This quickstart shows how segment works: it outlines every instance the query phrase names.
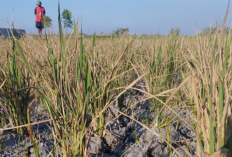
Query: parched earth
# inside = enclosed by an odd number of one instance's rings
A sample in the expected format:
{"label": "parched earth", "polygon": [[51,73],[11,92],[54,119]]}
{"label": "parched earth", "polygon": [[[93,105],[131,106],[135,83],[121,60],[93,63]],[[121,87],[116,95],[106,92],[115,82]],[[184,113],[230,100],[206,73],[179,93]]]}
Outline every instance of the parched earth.
{"label": "parched earth", "polygon": [[[119,107],[116,103],[110,106],[106,114],[106,123],[109,123],[106,128],[104,137],[92,136],[89,143],[88,150],[92,157],[101,157],[103,153],[105,157],[166,157],[166,156],[173,157],[177,157],[178,154],[184,157],[189,155],[184,151],[187,150],[192,156],[196,156],[196,136],[193,130],[186,124],[191,124],[192,119],[192,115],[190,111],[174,107],[171,109],[181,117],[175,116],[174,113],[167,109],[163,112],[166,115],[161,115],[158,119],[164,119],[161,117],[168,117],[172,119],[168,125],[168,129],[153,127],[151,129],[147,129],[143,124],[149,123],[155,117],[155,111],[150,108],[148,101],[138,102],[144,99],[145,95],[138,91],[134,90],[129,90],[126,94],[122,105]],[[0,133],[1,137],[0,146],[0,156],[35,156],[33,146],[28,135],[20,136],[13,132],[13,130],[7,130]],[[51,129],[52,127],[49,122],[47,122],[33,126],[37,143],[39,147],[39,152],[42,157],[49,156],[53,156],[52,151],[54,147],[53,139]],[[44,109],[43,105],[34,104],[32,113],[31,114],[31,119],[32,123],[35,122],[48,119],[49,115]],[[135,87],[140,89],[144,86],[144,82],[140,81]],[[170,150],[170,146],[165,141],[172,141],[171,145],[178,153]],[[119,116],[115,121],[111,121],[115,116]],[[137,104],[128,109],[131,104],[135,104],[137,102]],[[119,115],[121,111],[126,115]],[[9,128],[9,124],[4,127]],[[180,120],[184,118],[184,122]]]}

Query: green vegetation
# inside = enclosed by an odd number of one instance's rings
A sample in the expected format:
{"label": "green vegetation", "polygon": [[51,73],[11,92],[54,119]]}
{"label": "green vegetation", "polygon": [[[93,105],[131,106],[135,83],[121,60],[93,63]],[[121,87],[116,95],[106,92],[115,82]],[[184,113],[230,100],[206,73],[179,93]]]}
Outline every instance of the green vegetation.
{"label": "green vegetation", "polygon": [[62,13],[62,17],[64,21],[63,20],[64,24],[64,28],[72,28],[73,27],[72,14],[68,9],[64,9]]}
{"label": "green vegetation", "polygon": [[48,28],[52,27],[52,19],[48,16],[44,16],[43,19],[44,28]]}
{"label": "green vegetation", "polygon": [[[37,156],[38,150],[30,124],[30,109],[32,102],[42,103],[46,105],[53,125],[53,138],[55,146],[60,146],[62,150],[62,156],[87,156],[88,152],[87,148],[89,139],[92,135],[105,136],[105,116],[111,104],[117,103],[120,108],[129,89],[136,89],[135,84],[143,78],[146,84],[143,89],[139,89],[148,101],[150,110],[154,109],[155,115],[150,122],[147,118],[142,117],[143,127],[147,129],[154,127],[167,130],[167,139],[161,139],[168,144],[168,151],[171,155],[177,151],[172,146],[173,142],[169,133],[172,121],[177,117],[189,128],[195,131],[197,143],[197,156],[204,156],[213,155],[219,151],[228,150],[232,151],[232,138],[226,136],[232,133],[231,123],[232,95],[232,64],[231,59],[232,53],[231,49],[232,39],[230,34],[224,34],[225,25],[223,25],[220,32],[217,28],[216,33],[191,37],[179,36],[180,30],[176,29],[171,31],[169,36],[157,36],[140,38],[128,35],[101,39],[96,39],[95,35],[90,38],[83,39],[81,28],[79,40],[79,28],[78,24],[70,22],[71,14],[67,9],[61,14],[66,21],[65,27],[74,26],[72,38],[64,38],[62,27],[60,9],[59,12],[59,39],[54,35],[46,36],[46,41],[17,39],[0,39],[1,44],[0,48],[0,65],[1,69],[0,76],[1,106],[6,114],[0,114],[1,127],[8,119],[19,134],[29,133],[32,142]],[[193,115],[192,123],[187,123],[173,108],[184,108]],[[54,156],[60,151],[58,147],[54,147]],[[28,123],[27,130],[21,126]],[[128,110],[134,104],[128,103]],[[136,141],[140,142],[135,133]],[[123,34],[120,28],[119,34]]]}
{"label": "green vegetation", "polygon": [[176,28],[172,28],[170,31],[170,34],[168,35],[174,35],[179,36],[181,33],[181,29],[177,27]]}
{"label": "green vegetation", "polygon": [[121,35],[129,33],[129,28],[117,28],[116,32],[115,30],[114,33],[114,34],[119,35]]}

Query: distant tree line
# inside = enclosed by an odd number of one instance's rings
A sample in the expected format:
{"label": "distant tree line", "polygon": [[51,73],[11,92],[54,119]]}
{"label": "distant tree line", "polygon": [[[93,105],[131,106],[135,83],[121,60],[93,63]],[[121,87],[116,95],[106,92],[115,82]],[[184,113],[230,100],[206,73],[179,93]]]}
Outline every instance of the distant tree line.
{"label": "distant tree line", "polygon": [[[218,27],[206,27],[208,28],[204,28],[201,34],[203,35],[214,34],[217,32],[220,32],[221,30],[220,31]],[[225,27],[224,30],[224,34],[228,34],[232,32],[232,29],[229,27]]]}
{"label": "distant tree line", "polygon": [[170,30],[169,36],[170,35],[180,36],[181,32],[181,29],[177,27],[173,28]]}
{"label": "distant tree line", "polygon": [[116,31],[113,31],[114,34],[119,35],[128,34],[129,32],[129,28],[120,28],[118,27]]}

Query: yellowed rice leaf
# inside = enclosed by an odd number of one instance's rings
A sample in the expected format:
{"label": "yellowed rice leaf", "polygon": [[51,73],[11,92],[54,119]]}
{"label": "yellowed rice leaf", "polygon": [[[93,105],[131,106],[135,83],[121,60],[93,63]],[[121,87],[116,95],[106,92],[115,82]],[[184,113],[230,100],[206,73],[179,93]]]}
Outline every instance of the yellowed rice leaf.
{"label": "yellowed rice leaf", "polygon": [[222,148],[220,149],[210,156],[211,157],[218,157],[229,152],[229,150],[225,148]]}

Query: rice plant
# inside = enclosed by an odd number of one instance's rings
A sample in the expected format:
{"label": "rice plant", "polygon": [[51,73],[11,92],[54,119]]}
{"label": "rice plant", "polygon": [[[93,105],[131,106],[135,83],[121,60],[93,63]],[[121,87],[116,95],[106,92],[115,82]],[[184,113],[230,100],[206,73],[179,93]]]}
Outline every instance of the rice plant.
{"label": "rice plant", "polygon": [[[88,38],[82,38],[82,25],[79,29],[79,23],[74,23],[73,34],[64,36],[60,15],[60,7],[58,3],[58,13],[59,35],[45,33],[46,40],[30,40],[13,38],[13,41],[8,39],[0,39],[1,45],[0,53],[4,55],[0,59],[1,72],[0,77],[1,106],[4,110],[4,116],[1,111],[0,117],[4,121],[10,121],[12,126],[18,126],[16,130],[20,134],[28,133],[38,157],[39,151],[31,126],[30,113],[30,106],[36,97],[40,103],[45,104],[50,117],[51,127],[54,143],[53,156],[89,156],[88,147],[91,136],[98,136],[103,138],[106,132],[106,114],[112,114],[112,120],[124,115],[149,130],[153,127],[166,130],[167,138],[160,137],[162,142],[167,142],[169,154],[179,153],[173,148],[179,144],[171,140],[170,130],[174,120],[178,118],[175,128],[182,124],[191,129],[196,134],[197,148],[197,156],[209,156],[219,152],[220,155],[232,150],[231,129],[231,96],[232,90],[231,79],[231,34],[223,35],[224,24],[216,34],[204,35],[197,35],[193,37],[184,37],[175,35],[148,37],[120,36],[108,38],[98,38],[94,35]],[[128,109],[134,111],[135,104],[131,103],[125,104],[125,100],[132,90],[142,95],[143,101],[147,100],[149,105],[149,112],[154,112],[153,117],[149,118],[140,116],[141,122],[125,114]],[[180,112],[184,110],[192,114],[191,122],[187,121],[181,117]],[[114,115],[109,106],[117,104],[119,108],[118,115]],[[134,85],[140,81],[145,85],[140,88]],[[21,125],[26,124],[28,131]],[[27,38],[34,39],[29,34]],[[187,148],[186,153],[191,155]],[[139,141],[137,135],[135,141]],[[176,108],[180,108],[177,113]]]}

